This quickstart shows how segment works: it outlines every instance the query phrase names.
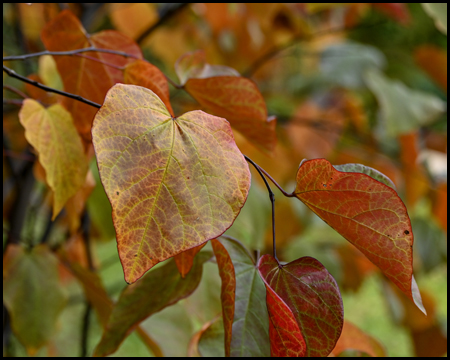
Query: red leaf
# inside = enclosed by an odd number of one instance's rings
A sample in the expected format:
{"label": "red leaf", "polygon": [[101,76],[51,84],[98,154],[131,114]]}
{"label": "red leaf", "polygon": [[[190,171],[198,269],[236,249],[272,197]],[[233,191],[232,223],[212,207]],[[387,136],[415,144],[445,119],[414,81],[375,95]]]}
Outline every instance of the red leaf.
{"label": "red leaf", "polygon": [[217,240],[213,239],[211,242],[219,269],[219,273],[222,281],[221,295],[225,342],[225,356],[230,357],[230,348],[232,336],[232,328],[234,317],[235,305],[236,280],[234,267],[230,257],[225,247]]}
{"label": "red leaf", "polygon": [[395,190],[365,174],[337,171],[326,159],[315,159],[302,163],[297,174],[297,186],[292,195],[296,196],[321,218],[355,246],[376,265],[425,313],[417,286],[413,277],[412,258],[413,235],[410,220],[405,207]]}
{"label": "red leaf", "polygon": [[[117,82],[123,82],[123,71],[105,65],[99,61],[121,67],[134,60],[118,55],[94,52],[90,52],[81,54],[95,59],[93,60],[78,56],[54,56],[59,73],[63,75],[64,90],[70,93],[76,94],[95,102],[102,104],[108,90]],[[116,31],[108,30],[92,35],[88,34],[76,16],[68,10],[64,10],[46,24],[42,31],[41,38],[46,48],[50,51],[66,51],[91,47],[121,51],[125,52],[137,58],[142,58],[142,54],[137,44],[131,39]],[[72,114],[76,126],[81,135],[86,139],[90,139],[90,131],[93,119],[97,109],[78,101],[65,97],[64,102],[65,106]]]}
{"label": "red leaf", "polygon": [[[333,278],[318,260],[310,257],[304,257],[291,262],[285,265],[280,265],[271,255],[263,255],[258,262],[259,274],[266,284],[268,309],[274,329],[270,332],[271,340],[271,354],[288,354],[292,352],[298,355],[303,354],[307,356],[327,356],[334,347],[341,333],[343,322],[343,308],[342,301],[337,284]],[[302,340],[297,336],[293,336],[297,331],[291,319],[293,316],[306,345],[306,350],[302,349]],[[288,344],[293,348],[284,348]],[[293,314],[289,316],[288,309]]]}
{"label": "red leaf", "polygon": [[184,278],[189,272],[192,267],[195,256],[206,244],[207,243],[205,243],[185,251],[175,256],[174,259],[181,276]]}

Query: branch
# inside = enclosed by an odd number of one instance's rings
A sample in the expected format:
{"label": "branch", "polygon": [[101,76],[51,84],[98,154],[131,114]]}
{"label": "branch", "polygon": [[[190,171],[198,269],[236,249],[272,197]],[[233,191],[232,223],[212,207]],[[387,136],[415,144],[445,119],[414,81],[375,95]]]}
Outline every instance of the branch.
{"label": "branch", "polygon": [[92,101],[86,99],[78,95],[76,95],[59,90],[49,87],[38,82],[27,78],[18,74],[11,69],[3,65],[3,70],[7,75],[22,81],[30,84],[46,91],[51,92],[68,97],[94,107],[99,108],[101,107],[101,105]]}
{"label": "branch", "polygon": [[29,58],[41,56],[45,55],[60,56],[75,55],[80,53],[89,52],[96,52],[113,54],[129,58],[140,59],[139,57],[125,52],[108,49],[97,48],[93,47],[87,47],[87,48],[71,50],[69,51],[45,51],[34,53],[20,55],[10,56],[3,57],[3,61],[21,61],[25,60]]}
{"label": "branch", "polygon": [[274,194],[269,185],[265,177],[261,171],[258,165],[251,160],[250,158],[245,155],[244,154],[245,159],[254,166],[264,181],[265,184],[269,193],[269,197],[271,202],[272,208],[272,224],[273,246],[273,256],[277,261],[279,265],[279,263],[278,259],[276,255],[276,248],[275,227],[275,210],[274,208],[275,198]]}

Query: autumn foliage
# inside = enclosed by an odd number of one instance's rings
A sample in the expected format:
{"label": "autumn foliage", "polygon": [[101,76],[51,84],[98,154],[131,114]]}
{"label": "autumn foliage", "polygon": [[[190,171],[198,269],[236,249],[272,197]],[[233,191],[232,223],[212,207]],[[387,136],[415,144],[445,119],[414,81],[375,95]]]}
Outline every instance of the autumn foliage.
{"label": "autumn foliage", "polygon": [[[52,356],[81,356],[136,355],[126,343],[134,341],[155,356],[323,356],[356,355],[384,356],[391,352],[364,326],[352,323],[352,308],[344,310],[346,293],[357,293],[371,278],[380,283],[394,322],[411,336],[411,353],[421,356],[443,355],[447,350],[434,295],[422,288],[420,277],[446,267],[446,174],[441,171],[446,150],[446,27],[438,4],[308,4],[109,4],[97,9],[74,4],[63,10],[54,4],[7,5],[19,9],[17,22],[6,21],[23,33],[24,46],[4,45],[4,152],[4,264],[3,269],[4,355],[41,354]],[[400,53],[415,65],[401,72],[388,31],[406,38],[409,30],[432,35],[435,43],[412,43]],[[80,323],[79,350],[64,349],[63,335],[73,339],[72,328],[57,333],[58,328],[76,318]],[[71,311],[74,296],[82,299],[83,313]],[[37,68],[37,74],[28,73],[18,60]],[[111,276],[108,263],[118,270]]]}

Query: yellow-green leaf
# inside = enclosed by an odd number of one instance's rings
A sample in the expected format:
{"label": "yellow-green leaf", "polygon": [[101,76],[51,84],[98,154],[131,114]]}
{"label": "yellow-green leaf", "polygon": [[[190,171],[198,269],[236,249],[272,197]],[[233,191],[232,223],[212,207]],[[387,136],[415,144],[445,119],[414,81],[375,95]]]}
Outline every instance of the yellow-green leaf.
{"label": "yellow-green leaf", "polygon": [[67,200],[75,194],[80,187],[84,184],[87,170],[87,160],[85,156],[82,142],[73,123],[71,114],[60,105],[56,104],[48,108],[44,108],[41,104],[34,100],[30,99],[25,99],[19,115],[20,122],[25,127],[25,137],[38,153],[40,162],[46,171],[46,179],[48,184],[54,193],[53,212],[53,220],[60,211],[61,211]]}

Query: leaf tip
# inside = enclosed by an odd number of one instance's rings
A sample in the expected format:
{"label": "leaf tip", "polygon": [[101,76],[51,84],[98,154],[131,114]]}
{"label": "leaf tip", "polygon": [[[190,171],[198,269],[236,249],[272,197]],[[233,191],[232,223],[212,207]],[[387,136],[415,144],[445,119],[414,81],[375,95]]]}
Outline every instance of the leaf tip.
{"label": "leaf tip", "polygon": [[424,307],[418,286],[413,275],[412,276],[411,283],[411,287],[412,299],[416,305],[424,314],[425,315],[427,315],[426,309]]}

